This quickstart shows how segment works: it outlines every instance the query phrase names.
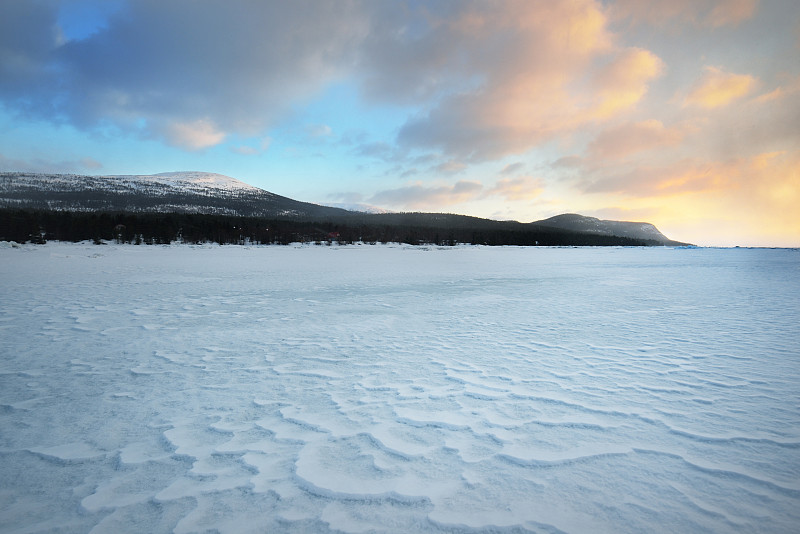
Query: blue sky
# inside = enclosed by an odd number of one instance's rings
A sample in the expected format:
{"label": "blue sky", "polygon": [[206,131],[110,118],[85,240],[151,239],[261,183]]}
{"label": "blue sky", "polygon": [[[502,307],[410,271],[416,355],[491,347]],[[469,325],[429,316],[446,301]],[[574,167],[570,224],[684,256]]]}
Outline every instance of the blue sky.
{"label": "blue sky", "polygon": [[790,0],[444,1],[173,1],[7,0],[0,5],[0,170],[100,174],[144,174],[182,170],[218,172],[285,196],[318,203],[359,202],[394,210],[444,211],[527,222],[566,212],[654,223],[671,238],[711,245],[800,245],[800,60],[800,6]]}

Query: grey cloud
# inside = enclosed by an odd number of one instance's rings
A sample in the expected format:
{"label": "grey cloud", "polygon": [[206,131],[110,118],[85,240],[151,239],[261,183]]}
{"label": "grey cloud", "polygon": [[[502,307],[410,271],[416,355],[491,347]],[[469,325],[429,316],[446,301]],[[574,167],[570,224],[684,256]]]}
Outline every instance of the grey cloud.
{"label": "grey cloud", "polygon": [[436,165],[433,169],[435,172],[445,174],[456,174],[464,170],[467,166],[463,163],[452,159]]}
{"label": "grey cloud", "polygon": [[38,112],[49,113],[53,112],[54,85],[51,73],[47,72],[46,68],[52,61],[53,53],[59,43],[59,34],[56,24],[56,5],[52,3],[9,0],[0,3],[0,100],[9,103],[17,112],[30,113]]}
{"label": "grey cloud", "polygon": [[585,162],[583,158],[579,156],[573,155],[562,157],[552,163],[551,165],[556,168],[577,168],[583,166]]}
{"label": "grey cloud", "polygon": [[91,157],[87,157],[76,160],[69,160],[55,161],[38,158],[28,159],[8,158],[0,153],[0,171],[5,172],[14,171],[40,173],[88,172],[96,171],[103,168],[103,164]]}
{"label": "grey cloud", "polygon": [[3,2],[0,18],[13,32],[0,38],[3,69],[0,88],[3,99],[10,102],[27,99],[29,111],[37,110],[45,119],[65,118],[82,128],[110,120],[121,127],[138,128],[144,118],[146,132],[163,135],[172,122],[205,121],[226,132],[256,133],[283,115],[296,100],[307,97],[352,66],[357,46],[364,34],[367,22],[355,3],[324,3],[307,0],[284,2],[239,1],[231,3],[189,1],[135,0],[111,17],[106,28],[83,40],[61,43],[54,37],[57,3]]}
{"label": "grey cloud", "polygon": [[442,1],[422,4],[415,2],[367,2],[372,26],[365,40],[358,61],[358,72],[364,96],[373,101],[416,105],[451,89],[454,82],[469,80],[472,75],[466,67],[465,62],[457,59],[464,56],[465,36],[457,37],[441,22],[457,16],[470,7],[468,2]]}
{"label": "grey cloud", "polygon": [[379,159],[386,161],[395,161],[398,155],[395,147],[389,143],[383,142],[369,142],[358,145],[355,149],[356,154],[363,157],[369,157]]}
{"label": "grey cloud", "polygon": [[752,16],[757,8],[758,0],[671,0],[667,2],[660,0],[617,0],[609,9],[611,17],[624,19],[630,18],[632,23],[646,23],[657,26],[672,25],[676,20],[714,28],[727,25],[736,25]]}

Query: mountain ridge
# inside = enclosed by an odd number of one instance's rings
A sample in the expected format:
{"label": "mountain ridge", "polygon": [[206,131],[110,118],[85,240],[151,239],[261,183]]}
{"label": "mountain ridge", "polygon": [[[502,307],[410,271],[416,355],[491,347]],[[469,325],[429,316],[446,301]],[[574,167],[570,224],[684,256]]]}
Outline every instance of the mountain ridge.
{"label": "mountain ridge", "polygon": [[[459,230],[461,236],[471,230],[474,242],[478,232],[505,232],[550,235],[557,233],[581,236],[574,242],[582,244],[607,241],[593,238],[614,237],[622,244],[667,245],[684,245],[665,237],[652,223],[602,220],[577,214],[564,214],[533,222],[499,221],[469,216],[443,213],[408,213],[360,211],[305,202],[281,196],[225,175],[199,171],[183,171],[144,175],[93,175],[10,172],[0,173],[0,209],[34,210],[64,212],[147,213],[168,213],[282,219],[336,223],[352,226],[383,226],[428,229],[437,233]],[[538,244],[539,240],[530,237],[524,243]]]}

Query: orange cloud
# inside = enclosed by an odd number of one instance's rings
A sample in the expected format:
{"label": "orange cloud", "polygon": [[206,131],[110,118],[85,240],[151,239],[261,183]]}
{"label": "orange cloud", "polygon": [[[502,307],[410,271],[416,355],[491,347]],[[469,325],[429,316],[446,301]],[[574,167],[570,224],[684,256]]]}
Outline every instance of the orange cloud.
{"label": "orange cloud", "polygon": [[716,161],[697,158],[687,158],[683,160],[661,164],[640,164],[629,166],[598,167],[586,169],[592,177],[584,182],[583,190],[590,193],[619,194],[631,199],[640,198],[669,197],[706,192],[718,192],[740,188],[744,176],[742,169],[751,167],[751,161],[744,158],[737,158],[725,161]]}
{"label": "orange cloud", "polygon": [[688,193],[720,191],[734,186],[730,181],[730,171],[735,169],[736,165],[725,165],[713,164],[705,165],[701,164],[690,166],[679,172],[664,178],[655,183],[653,193],[671,195]]}
{"label": "orange cloud", "polygon": [[679,143],[683,138],[682,132],[676,129],[668,129],[658,120],[653,119],[635,123],[628,123],[602,131],[589,146],[589,157],[603,159],[621,159],[632,154],[660,147],[672,146]]}
{"label": "orange cloud", "polygon": [[684,105],[697,106],[707,108],[716,108],[728,105],[732,102],[749,94],[756,87],[757,80],[753,76],[728,73],[716,67],[707,67],[705,75],[697,82],[684,101]]}
{"label": "orange cloud", "polygon": [[649,81],[659,75],[663,68],[663,62],[654,54],[646,50],[638,48],[630,48],[625,50],[596,76],[596,83],[600,91],[600,103],[595,110],[595,114],[601,118],[607,118],[619,111],[634,106],[643,96],[647,90]]}

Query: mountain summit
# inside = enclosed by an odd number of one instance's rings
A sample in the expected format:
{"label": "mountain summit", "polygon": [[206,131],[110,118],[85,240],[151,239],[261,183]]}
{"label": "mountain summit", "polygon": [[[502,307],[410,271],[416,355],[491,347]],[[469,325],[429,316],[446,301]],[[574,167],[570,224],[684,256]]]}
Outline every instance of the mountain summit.
{"label": "mountain summit", "polygon": [[539,225],[579,232],[603,235],[613,235],[638,239],[653,240],[659,242],[667,243],[671,241],[656,228],[653,224],[644,222],[633,222],[609,220],[603,220],[593,217],[570,213],[559,215],[535,222]]}

